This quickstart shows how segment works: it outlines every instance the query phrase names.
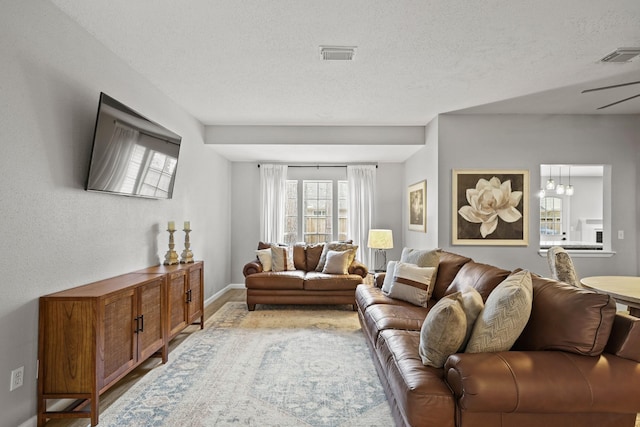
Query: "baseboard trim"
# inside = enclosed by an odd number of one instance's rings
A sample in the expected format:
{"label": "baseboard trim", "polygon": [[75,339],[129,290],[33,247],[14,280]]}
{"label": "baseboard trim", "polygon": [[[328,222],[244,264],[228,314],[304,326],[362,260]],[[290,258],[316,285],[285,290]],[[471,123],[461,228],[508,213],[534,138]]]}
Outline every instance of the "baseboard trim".
{"label": "baseboard trim", "polygon": [[244,289],[246,285],[242,284],[229,284],[224,288],[205,300],[204,305],[205,307],[216,301],[218,299],[228,291],[232,289]]}

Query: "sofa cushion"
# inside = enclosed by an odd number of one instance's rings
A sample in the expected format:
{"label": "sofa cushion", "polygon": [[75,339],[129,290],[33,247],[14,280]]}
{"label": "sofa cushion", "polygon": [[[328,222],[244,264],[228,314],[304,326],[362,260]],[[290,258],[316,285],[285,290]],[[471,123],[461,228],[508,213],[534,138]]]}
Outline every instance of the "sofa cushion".
{"label": "sofa cushion", "polygon": [[363,280],[361,276],[349,274],[350,275],[341,275],[312,272],[307,272],[305,278],[303,286],[305,290],[355,290],[358,285],[362,283]]}
{"label": "sofa cushion", "polygon": [[505,351],[510,349],[519,337],[526,325],[532,309],[532,301],[533,295],[531,277],[529,271],[523,270],[508,277],[491,292],[475,324],[465,352],[471,353]]}
{"label": "sofa cushion", "polygon": [[347,274],[350,263],[350,251],[336,251],[330,250],[327,254],[325,265],[321,273],[334,274]]}
{"label": "sofa cushion", "polygon": [[249,289],[287,290],[301,290],[304,286],[305,272],[297,270],[292,271],[278,272],[264,272],[252,274],[245,278],[245,286]]}
{"label": "sofa cushion", "polygon": [[307,271],[306,252],[306,243],[297,243],[293,245],[293,260],[294,266],[296,270],[300,270]]}
{"label": "sofa cushion", "polygon": [[445,292],[446,295],[463,290],[466,286],[470,286],[476,289],[481,295],[485,302],[489,295],[494,289],[498,285],[509,276],[510,272],[506,270],[490,265],[469,261],[463,265]]}
{"label": "sofa cushion", "polygon": [[426,307],[429,299],[429,290],[436,267],[420,267],[416,265],[402,262],[398,262],[395,267],[393,281],[389,290],[388,295],[393,298],[400,299],[416,305]]}
{"label": "sofa cushion", "polygon": [[[398,304],[380,304],[369,306],[365,312],[365,317],[366,329],[369,331],[375,342],[380,331],[390,329],[420,331],[425,318],[430,308],[420,307],[398,300]],[[431,307],[436,304],[432,300],[430,303]],[[414,349],[417,356],[417,345]]]}
{"label": "sofa cushion", "polygon": [[419,351],[422,361],[424,365],[442,368],[448,356],[459,351],[463,344],[465,339],[467,324],[466,316],[462,306],[462,292],[456,292],[445,297],[438,301],[428,313],[421,328]]}
{"label": "sofa cushion", "polygon": [[533,291],[533,302],[531,316],[523,332],[514,346],[514,349],[525,350],[559,350],[592,356],[596,356],[602,353],[608,340],[616,312],[615,300],[608,295],[580,288],[548,278],[542,278],[534,275],[532,279]]}
{"label": "sofa cushion", "polygon": [[391,298],[383,293],[382,289],[365,284],[362,284],[357,287],[355,295],[357,305],[363,313],[369,306],[377,304],[409,304],[402,301]]}
{"label": "sofa cushion", "polygon": [[357,248],[358,250],[358,245],[354,245],[350,243],[338,242],[329,242],[324,244],[321,256],[315,271],[320,272],[323,270],[326,259],[327,254],[329,250],[340,251],[344,251],[348,250],[351,251],[351,259],[349,265],[355,259]]}
{"label": "sofa cushion", "polygon": [[439,257],[438,274],[437,272],[435,283],[433,287],[433,298],[438,300],[444,297],[446,291],[462,267],[462,266],[471,261],[471,258],[466,257],[446,251],[440,251]]}
{"label": "sofa cushion", "polygon": [[308,244],[305,251],[306,253],[306,266],[305,271],[315,271],[316,269],[323,251],[324,244],[320,243],[321,244]]}
{"label": "sofa cushion", "polygon": [[256,250],[256,254],[262,266],[262,271],[266,272],[271,271],[272,267],[272,259],[271,250],[269,247],[268,249],[264,249]]}

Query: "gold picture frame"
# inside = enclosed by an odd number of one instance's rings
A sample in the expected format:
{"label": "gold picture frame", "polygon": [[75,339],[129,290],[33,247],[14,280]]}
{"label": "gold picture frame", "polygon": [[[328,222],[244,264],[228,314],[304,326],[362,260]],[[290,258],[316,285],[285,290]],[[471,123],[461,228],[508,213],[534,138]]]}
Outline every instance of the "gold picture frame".
{"label": "gold picture frame", "polygon": [[409,230],[412,231],[426,232],[427,228],[427,221],[426,210],[427,194],[426,179],[419,182],[408,186],[408,192],[407,196],[408,200],[408,218]]}
{"label": "gold picture frame", "polygon": [[529,170],[453,170],[452,185],[452,245],[459,245],[528,246],[529,236]]}

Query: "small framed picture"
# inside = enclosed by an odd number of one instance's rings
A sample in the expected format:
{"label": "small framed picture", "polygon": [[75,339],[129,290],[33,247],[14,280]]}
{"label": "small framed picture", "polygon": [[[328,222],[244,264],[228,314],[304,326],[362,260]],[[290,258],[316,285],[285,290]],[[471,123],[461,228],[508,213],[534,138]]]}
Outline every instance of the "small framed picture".
{"label": "small framed picture", "polygon": [[453,170],[452,185],[452,245],[467,245],[528,246],[529,200],[529,170]]}
{"label": "small framed picture", "polygon": [[426,186],[426,181],[423,180],[408,187],[408,201],[409,223],[409,230],[413,231],[426,232],[426,203],[427,199]]}

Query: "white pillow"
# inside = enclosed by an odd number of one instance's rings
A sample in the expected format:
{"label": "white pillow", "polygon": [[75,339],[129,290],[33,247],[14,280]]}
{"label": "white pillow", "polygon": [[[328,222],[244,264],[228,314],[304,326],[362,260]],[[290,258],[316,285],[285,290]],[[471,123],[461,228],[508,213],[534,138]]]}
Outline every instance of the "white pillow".
{"label": "white pillow", "polygon": [[467,327],[464,342],[461,351],[464,350],[469,340],[475,324],[479,315],[484,307],[484,303],[481,294],[474,288],[470,286],[465,286],[462,290],[462,307],[466,316],[467,323]]}
{"label": "white pillow", "polygon": [[335,251],[331,250],[327,252],[326,261],[322,271],[322,273],[333,274],[348,274],[348,268],[351,263],[351,258],[350,260],[351,252],[349,251]]}
{"label": "white pillow", "polygon": [[397,261],[389,261],[387,265],[386,272],[383,282],[382,288],[382,292],[387,295],[389,293],[394,276],[396,264],[397,264]]}
{"label": "white pillow", "polygon": [[394,278],[387,296],[406,301],[418,306],[426,307],[429,296],[429,289],[432,285],[431,280],[436,269],[435,267],[419,267],[415,265],[402,262],[398,262],[395,267]]}
{"label": "white pillow", "polygon": [[262,249],[260,250],[256,250],[256,254],[259,260],[262,265],[263,271],[266,272],[271,271],[272,265],[272,260],[271,249]]}
{"label": "white pillow", "polygon": [[480,314],[475,324],[465,352],[472,353],[506,351],[510,349],[523,331],[530,317],[533,296],[531,274],[526,270],[522,270],[509,276],[490,293]]}

